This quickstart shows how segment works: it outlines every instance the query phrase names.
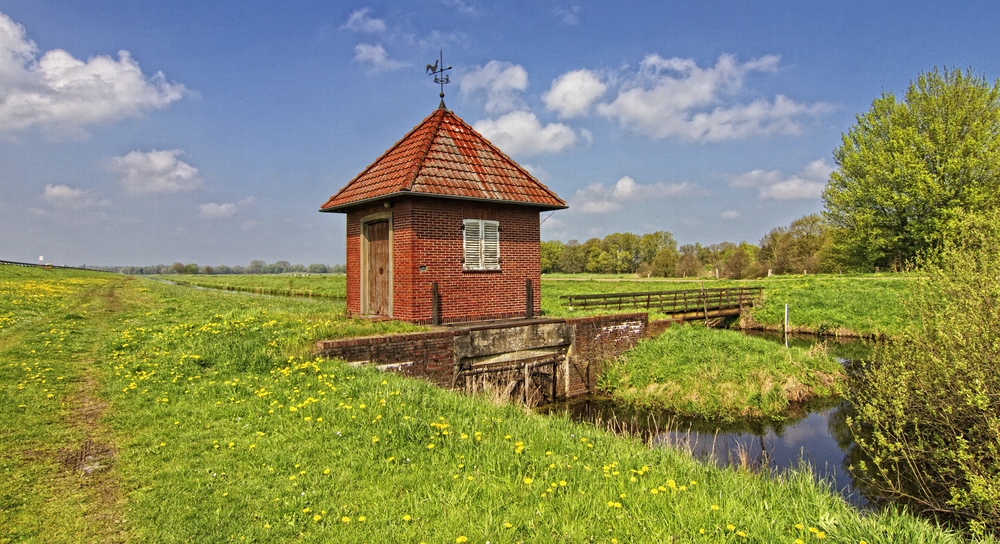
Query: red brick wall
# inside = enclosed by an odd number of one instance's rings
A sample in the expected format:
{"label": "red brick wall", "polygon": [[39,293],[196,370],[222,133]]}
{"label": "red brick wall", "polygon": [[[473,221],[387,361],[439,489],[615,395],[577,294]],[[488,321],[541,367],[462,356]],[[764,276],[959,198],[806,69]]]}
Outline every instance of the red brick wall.
{"label": "red brick wall", "polygon": [[[382,202],[349,213],[347,223],[347,308],[353,314],[360,314],[361,218],[371,213],[392,211],[393,261],[393,318],[420,323],[429,323],[432,318],[432,283],[437,281],[441,302],[442,322],[472,321],[524,316],[526,311],[526,280],[532,280],[534,297],[533,314],[538,315],[540,308],[540,292],[539,213],[536,208],[502,204],[419,197],[393,199],[391,208],[385,208]],[[501,271],[463,271],[462,232],[463,219],[486,219],[499,221]]]}
{"label": "red brick wall", "polygon": [[575,326],[575,331],[572,354],[569,360],[569,385],[567,390],[565,379],[560,379],[560,394],[567,398],[583,395],[594,392],[596,382],[602,371],[605,362],[616,358],[636,345],[639,340],[646,337],[649,323],[646,312],[588,317],[567,319],[566,322]]}
{"label": "red brick wall", "polygon": [[397,334],[323,341],[316,342],[316,354],[325,357],[341,359],[350,362],[362,361],[373,364],[412,363],[400,366],[392,370],[402,374],[427,379],[441,386],[451,388],[454,370],[454,341],[457,331],[433,331],[428,332]]}

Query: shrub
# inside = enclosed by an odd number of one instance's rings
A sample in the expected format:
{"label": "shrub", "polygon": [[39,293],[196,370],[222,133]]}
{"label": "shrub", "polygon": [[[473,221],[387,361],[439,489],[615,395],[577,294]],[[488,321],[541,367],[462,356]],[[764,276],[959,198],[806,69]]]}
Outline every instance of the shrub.
{"label": "shrub", "polygon": [[870,461],[859,463],[869,487],[886,496],[900,499],[928,513],[941,514],[966,522],[976,533],[1000,531],[1000,320],[1000,212],[969,218],[959,221],[936,255],[924,261],[927,277],[908,304],[914,324],[904,337],[877,347],[871,363],[859,371],[854,389],[857,416],[849,422],[858,443]]}

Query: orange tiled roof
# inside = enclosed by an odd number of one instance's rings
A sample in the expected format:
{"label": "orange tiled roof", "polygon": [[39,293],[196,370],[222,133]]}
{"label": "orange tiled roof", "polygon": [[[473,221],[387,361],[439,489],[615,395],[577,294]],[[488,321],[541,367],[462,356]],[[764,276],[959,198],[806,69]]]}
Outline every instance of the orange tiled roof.
{"label": "orange tiled roof", "polygon": [[440,107],[328,200],[319,210],[325,212],[343,212],[352,205],[393,195],[420,195],[479,200],[491,200],[536,206],[542,209],[559,209],[568,207],[565,202],[447,108]]}

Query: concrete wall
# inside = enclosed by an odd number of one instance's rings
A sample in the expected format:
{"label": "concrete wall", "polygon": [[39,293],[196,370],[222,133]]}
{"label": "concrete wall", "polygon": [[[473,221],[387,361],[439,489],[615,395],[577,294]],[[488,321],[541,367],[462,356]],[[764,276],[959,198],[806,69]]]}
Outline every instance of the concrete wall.
{"label": "concrete wall", "polygon": [[439,329],[434,331],[321,341],[316,344],[316,355],[364,364],[375,364],[408,376],[421,377],[444,387],[452,387],[457,370],[475,365],[524,359],[548,353],[566,353],[565,362],[557,368],[557,397],[568,398],[592,393],[605,361],[618,357],[648,334],[650,326],[646,312],[560,320],[540,320],[508,323],[501,325]]}

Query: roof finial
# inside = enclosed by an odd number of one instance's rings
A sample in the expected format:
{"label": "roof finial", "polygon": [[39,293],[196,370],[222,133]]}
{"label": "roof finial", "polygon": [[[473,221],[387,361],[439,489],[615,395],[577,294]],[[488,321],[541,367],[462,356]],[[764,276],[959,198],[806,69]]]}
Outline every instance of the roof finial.
{"label": "roof finial", "polygon": [[444,84],[450,83],[449,75],[444,72],[453,68],[450,66],[444,68],[443,57],[443,50],[439,50],[440,57],[434,64],[428,64],[426,67],[426,75],[434,75],[434,82],[440,85],[440,95],[441,100],[439,108],[445,109],[444,98],[445,95],[443,89]]}

